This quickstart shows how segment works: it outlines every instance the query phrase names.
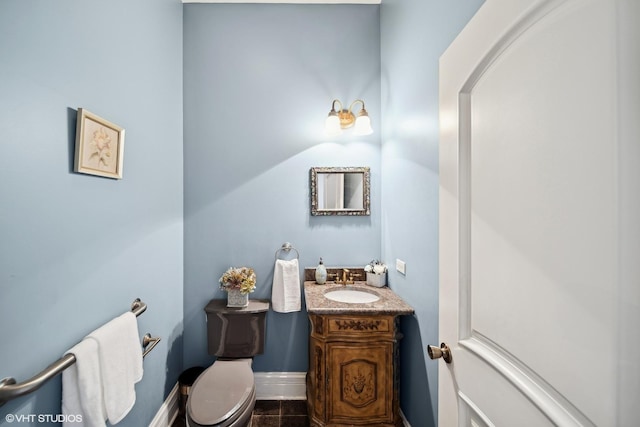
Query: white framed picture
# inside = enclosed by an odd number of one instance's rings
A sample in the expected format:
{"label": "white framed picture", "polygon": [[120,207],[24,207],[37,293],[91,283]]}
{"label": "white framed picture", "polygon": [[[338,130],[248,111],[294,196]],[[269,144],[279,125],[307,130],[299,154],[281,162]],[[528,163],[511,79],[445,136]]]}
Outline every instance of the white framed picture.
{"label": "white framed picture", "polygon": [[117,179],[122,179],[123,155],[125,129],[96,115],[83,108],[79,108],[77,118],[75,153],[74,170],[75,172]]}

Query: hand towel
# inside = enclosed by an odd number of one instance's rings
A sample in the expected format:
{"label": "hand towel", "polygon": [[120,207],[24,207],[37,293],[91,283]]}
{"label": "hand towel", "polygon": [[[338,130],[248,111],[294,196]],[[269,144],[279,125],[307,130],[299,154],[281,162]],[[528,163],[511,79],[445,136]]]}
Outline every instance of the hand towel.
{"label": "hand towel", "polygon": [[274,311],[284,313],[299,311],[301,310],[301,291],[298,262],[297,258],[292,260],[276,260],[274,271],[274,276],[272,290],[272,304]]}
{"label": "hand towel", "polygon": [[112,425],[117,423],[123,419],[135,404],[135,384],[141,380],[143,374],[142,351],[139,336],[136,316],[131,312],[127,312],[89,334],[86,339],[93,339],[97,343],[99,358],[105,413],[109,421]]}
{"label": "hand towel", "polygon": [[[78,416],[82,418],[82,425],[89,427],[104,427],[106,418],[104,408],[97,342],[85,339],[66,352],[75,355],[75,363],[63,371],[62,378],[62,413],[65,419],[76,421]],[[77,427],[77,422],[63,421],[63,427]]]}

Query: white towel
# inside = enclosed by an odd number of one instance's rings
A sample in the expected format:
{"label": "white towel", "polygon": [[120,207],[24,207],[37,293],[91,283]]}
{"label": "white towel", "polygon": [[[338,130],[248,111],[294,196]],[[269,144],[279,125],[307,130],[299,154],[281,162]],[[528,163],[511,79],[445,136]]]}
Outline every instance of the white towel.
{"label": "white towel", "polygon": [[[84,339],[73,347],[67,353],[73,354],[76,360],[74,364],[62,372],[62,413],[65,419],[76,421],[79,415],[82,419],[82,425],[89,427],[104,427],[106,418],[104,408],[97,342],[93,340]],[[78,427],[77,422],[68,422],[64,421],[63,427]]]}
{"label": "white towel", "polygon": [[141,380],[143,373],[142,352],[139,337],[136,316],[131,312],[127,312],[111,321],[88,335],[87,339],[93,339],[97,343],[100,365],[100,369],[105,411],[106,416],[112,425],[117,423],[123,419],[135,404],[135,384]]}
{"label": "white towel", "polygon": [[274,272],[272,291],[272,304],[274,311],[284,313],[292,312],[301,310],[301,291],[298,262],[297,258],[292,260],[276,260]]}

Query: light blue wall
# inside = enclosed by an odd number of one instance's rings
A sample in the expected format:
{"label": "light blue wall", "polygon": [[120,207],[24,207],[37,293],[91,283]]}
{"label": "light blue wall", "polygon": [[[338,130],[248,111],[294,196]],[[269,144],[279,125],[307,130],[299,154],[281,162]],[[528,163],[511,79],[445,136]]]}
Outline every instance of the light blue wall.
{"label": "light blue wall", "polygon": [[[210,298],[224,298],[216,280],[229,265],[252,265],[258,273],[258,288],[251,298],[270,298],[275,249],[288,240],[299,249],[301,266],[315,266],[320,255],[328,265],[361,265],[379,256],[392,265],[397,257],[407,261],[407,276],[390,272],[390,286],[416,308],[416,316],[403,319],[402,407],[413,426],[434,425],[437,414],[437,364],[426,360],[424,345],[437,342],[437,143],[437,59],[483,0],[384,0],[382,5],[181,5],[177,0],[87,1],[4,0],[0,4],[0,134],[4,150],[0,160],[0,286],[0,375],[24,380],[58,357],[88,332],[127,309],[134,297],[142,297],[150,307],[139,320],[141,334],[150,331],[164,339],[145,361],[145,377],[139,387],[136,407],[120,426],[147,425],[184,367],[208,363],[203,308]],[[372,216],[359,218],[309,217],[308,171],[311,166],[351,166],[369,165],[372,171]],[[123,181],[117,181],[72,173],[76,114],[82,106],[127,128]],[[266,354],[255,359],[255,371],[305,371],[307,367],[307,313],[269,314]],[[322,136],[322,124],[334,97],[346,102],[364,98],[376,133],[365,138],[341,137],[331,142]],[[6,414],[60,413],[60,377],[37,392],[0,407],[0,426]]]}
{"label": "light blue wall", "polygon": [[[147,426],[176,380],[182,366],[181,348],[183,283],[182,140],[182,6],[179,0],[128,0],[94,1],[2,0],[0,8],[0,241],[0,378],[11,376],[22,382],[58,358],[86,334],[128,309],[136,296],[148,303],[148,311],[139,318],[140,335],[149,332],[162,337],[162,342],[144,361],[145,376],[137,388],[137,405],[119,426]],[[124,178],[120,181],[73,173],[73,156],[77,107],[83,107],[126,128]],[[33,394],[14,400],[0,408],[0,425],[5,425],[5,414],[60,414],[60,375]],[[44,425],[36,422],[19,425]]]}
{"label": "light blue wall", "polygon": [[[207,351],[203,308],[210,299],[226,297],[217,287],[220,275],[230,266],[248,265],[256,269],[259,286],[251,298],[270,298],[275,251],[287,240],[299,250],[301,267],[316,265],[321,256],[327,265],[362,265],[380,254],[380,96],[379,5],[192,5],[184,7],[185,227],[184,366],[211,363]],[[372,198],[371,217],[310,217],[309,212],[309,169],[313,166],[370,166],[372,174]],[[308,321],[305,312],[282,314],[270,312],[267,318],[267,340],[265,353],[254,360],[254,371],[307,371]],[[323,137],[324,120],[335,97],[347,103],[359,98],[365,100],[376,133],[360,138],[343,136],[333,142]]]}
{"label": "light blue wall", "polygon": [[437,419],[437,362],[429,361],[425,351],[428,344],[438,344],[438,80],[438,60],[440,56],[481,4],[482,0],[437,1],[433,0],[383,0],[381,8],[381,44],[383,137],[382,142],[382,258],[394,265],[397,258],[406,261],[406,277],[392,269],[389,278],[390,286],[416,309],[416,315],[402,318],[401,326],[404,334],[401,350],[401,406],[412,426],[435,426]]}

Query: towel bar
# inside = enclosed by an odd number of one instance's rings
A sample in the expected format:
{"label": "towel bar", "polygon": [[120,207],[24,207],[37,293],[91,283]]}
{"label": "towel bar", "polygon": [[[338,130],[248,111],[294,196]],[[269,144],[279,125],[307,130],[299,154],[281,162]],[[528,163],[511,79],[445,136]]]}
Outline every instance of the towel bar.
{"label": "towel bar", "polygon": [[[156,345],[160,342],[161,338],[159,337],[152,337],[148,332],[143,338],[142,345],[144,349],[143,356],[144,357],[150,352],[153,350]],[[149,346],[148,348],[146,347]]]}
{"label": "towel bar", "polygon": [[[57,375],[76,362],[74,354],[66,354],[61,358],[52,363],[39,373],[27,380],[17,384],[15,378],[9,377],[0,380],[0,406],[13,399],[30,393],[38,389],[46,382]],[[161,338],[157,337],[152,337],[149,333],[143,337],[142,346],[146,349],[142,355],[145,356],[157,345]],[[131,304],[131,311],[137,316],[143,313],[148,306],[138,298]],[[152,345],[147,349],[148,344]]]}

